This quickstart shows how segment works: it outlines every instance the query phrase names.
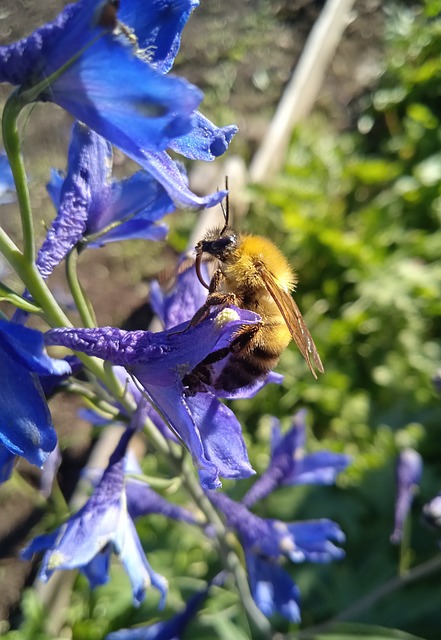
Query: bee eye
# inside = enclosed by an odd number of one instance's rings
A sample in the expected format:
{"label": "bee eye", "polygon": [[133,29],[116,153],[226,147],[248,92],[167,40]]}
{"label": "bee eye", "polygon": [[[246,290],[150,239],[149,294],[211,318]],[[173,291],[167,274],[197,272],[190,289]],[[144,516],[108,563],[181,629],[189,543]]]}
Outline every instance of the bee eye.
{"label": "bee eye", "polygon": [[232,234],[234,235],[224,236],[212,241],[202,241],[202,251],[214,255],[220,255],[227,249],[231,246],[236,244],[236,235]]}

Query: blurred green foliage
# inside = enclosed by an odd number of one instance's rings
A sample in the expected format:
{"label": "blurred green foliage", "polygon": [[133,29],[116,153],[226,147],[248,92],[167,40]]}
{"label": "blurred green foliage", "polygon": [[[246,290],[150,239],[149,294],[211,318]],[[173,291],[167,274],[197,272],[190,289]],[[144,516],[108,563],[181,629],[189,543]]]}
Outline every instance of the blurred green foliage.
{"label": "blurred green foliage", "polygon": [[[397,452],[406,445],[416,447],[424,457],[425,467],[421,491],[415,504],[407,563],[411,567],[436,558],[439,536],[421,523],[420,508],[441,489],[441,404],[430,380],[440,366],[441,300],[441,25],[439,0],[427,0],[424,7],[409,9],[400,4],[393,9],[387,23],[384,68],[376,89],[361,100],[354,131],[335,133],[325,117],[316,113],[295,130],[284,170],[269,187],[252,189],[252,209],[245,226],[271,238],[282,248],[300,275],[296,298],[323,359],[326,373],[315,383],[294,346],[284,353],[278,370],[286,376],[282,386],[267,388],[251,401],[236,401],[233,406],[244,427],[251,460],[259,473],[268,463],[269,415],[278,415],[286,428],[293,413],[300,407],[310,407],[309,447],[346,451],[355,461],[336,487],[301,487],[280,489],[257,508],[259,515],[289,520],[322,517],[334,518],[347,534],[346,559],[338,564],[288,567],[301,589],[303,627],[320,624],[374,592],[396,576],[400,552],[388,541],[393,528],[394,468]],[[360,607],[351,619],[359,623],[299,636],[318,639],[383,638],[409,638],[405,632],[427,639],[439,640],[441,624],[441,575],[440,571],[389,593],[368,607]],[[166,613],[172,614],[218,567],[210,543],[200,534],[180,523],[172,526],[158,515],[141,521],[140,533],[152,566],[169,579],[171,590]],[[127,580],[120,567],[115,566],[110,584],[90,594],[84,579],[79,577],[68,621],[74,640],[99,640],[111,629],[159,619],[153,593],[137,611],[132,608]],[[233,590],[216,589],[187,634],[196,640],[209,638],[240,639],[250,637],[246,621]],[[10,640],[45,637],[37,632],[43,622],[41,611],[28,593],[24,600],[26,622],[22,629],[7,636]],[[250,482],[227,483],[223,486],[239,499]],[[163,472],[154,457],[146,458],[146,474]],[[282,633],[289,631],[289,624],[278,618],[273,625]],[[170,498],[186,503],[179,493]]]}

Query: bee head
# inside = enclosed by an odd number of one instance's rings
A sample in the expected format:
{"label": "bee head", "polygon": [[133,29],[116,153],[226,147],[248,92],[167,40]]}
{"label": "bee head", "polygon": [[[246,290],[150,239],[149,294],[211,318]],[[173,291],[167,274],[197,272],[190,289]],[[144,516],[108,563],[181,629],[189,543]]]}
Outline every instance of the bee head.
{"label": "bee head", "polygon": [[221,229],[216,229],[207,233],[206,237],[201,241],[200,241],[196,247],[196,253],[199,254],[207,253],[222,261],[224,261],[229,252],[237,246],[237,235],[229,228]]}

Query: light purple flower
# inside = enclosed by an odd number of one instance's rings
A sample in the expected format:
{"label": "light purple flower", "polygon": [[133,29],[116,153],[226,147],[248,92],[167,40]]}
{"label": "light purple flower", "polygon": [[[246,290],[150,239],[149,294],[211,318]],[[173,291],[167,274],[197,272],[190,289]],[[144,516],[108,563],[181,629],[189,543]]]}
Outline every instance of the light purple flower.
{"label": "light purple flower", "polygon": [[191,453],[195,465],[199,471],[202,485],[207,488],[220,487],[219,475],[230,479],[247,477],[253,473],[242,436],[240,425],[231,410],[224,405],[210,392],[193,394],[191,390],[183,385],[183,380],[210,352],[227,347],[236,331],[243,326],[257,321],[256,314],[235,308],[230,308],[217,313],[212,313],[202,322],[191,328],[187,323],[156,334],[146,331],[125,331],[109,327],[94,329],[53,329],[46,334],[46,344],[56,344],[105,359],[116,365],[124,366],[130,375],[134,376],[142,386],[147,396],[160,411],[162,416]]}
{"label": "light purple flower", "polygon": [[394,530],[390,537],[392,543],[399,543],[402,538],[404,524],[411,507],[412,503],[420,482],[422,471],[422,459],[419,453],[413,449],[407,448],[400,452],[397,463],[396,476],[397,474],[397,493],[395,505],[395,521]]}
{"label": "light purple flower", "polygon": [[271,459],[267,469],[246,494],[242,500],[243,504],[249,507],[264,498],[277,488],[281,486],[289,486],[303,484],[334,484],[337,475],[341,472],[350,464],[351,460],[349,456],[327,451],[319,451],[309,454],[305,454],[306,416],[306,410],[300,410],[294,416],[291,428],[286,434],[282,434],[279,420],[272,418]]}
{"label": "light purple flower", "polygon": [[155,222],[176,208],[163,187],[146,172],[141,171],[124,180],[116,181],[111,178],[113,158],[111,145],[103,138],[78,121],[73,127],[71,143],[69,148],[67,174],[63,176],[54,172],[48,189],[58,213],[38,254],[37,265],[44,278],[48,277],[53,270],[80,241],[87,247],[99,247],[110,242],[132,239],[162,240],[168,228]]}
{"label": "light purple flower", "polygon": [[285,556],[295,563],[307,561],[323,563],[344,557],[344,551],[334,543],[342,543],[345,538],[343,533],[338,525],[329,519],[323,519],[300,522],[285,523],[279,520],[262,518],[250,512],[245,505],[234,501],[223,493],[211,491],[206,493],[212,503],[223,512],[228,526],[237,532],[244,548],[257,554],[270,558],[278,559]]}
{"label": "light purple flower", "polygon": [[99,484],[91,497],[80,510],[58,529],[50,534],[38,536],[22,552],[24,559],[30,559],[34,553],[46,550],[39,573],[39,578],[44,581],[48,580],[54,571],[78,568],[87,576],[92,587],[107,583],[110,557],[112,551],[118,555],[128,574],[132,585],[134,604],[140,604],[145,596],[146,588],[151,585],[160,591],[163,603],[167,589],[167,584],[164,578],[154,572],[147,561],[132,520],[127,511],[125,489],[124,457],[128,443],[133,432],[126,430],[112,456]]}

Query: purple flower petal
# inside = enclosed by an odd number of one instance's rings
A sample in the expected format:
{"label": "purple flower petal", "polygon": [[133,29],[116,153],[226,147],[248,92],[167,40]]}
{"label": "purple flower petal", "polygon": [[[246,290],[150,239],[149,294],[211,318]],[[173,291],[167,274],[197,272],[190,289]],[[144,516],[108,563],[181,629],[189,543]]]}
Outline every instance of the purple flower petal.
{"label": "purple flower petal", "polygon": [[422,471],[422,459],[419,453],[412,449],[408,448],[400,452],[397,464],[397,494],[395,506],[395,521],[394,530],[391,536],[391,542],[395,543],[399,543],[402,538],[404,524],[411,507],[416,492],[417,492],[421,477]]}
{"label": "purple flower petal", "polygon": [[23,557],[28,559],[37,551],[46,550],[39,574],[40,579],[46,582],[55,570],[80,568],[91,580],[92,586],[105,583],[108,578],[108,562],[106,556],[111,548],[117,553],[126,569],[132,584],[132,590],[135,604],[139,604],[143,599],[146,587],[150,584],[158,588],[164,598],[166,591],[166,581],[153,571],[146,559],[132,521],[126,510],[124,460],[127,445],[133,432],[126,430],[110,459],[109,463],[95,491],[84,506],[61,527],[51,534],[37,537],[22,552]]}
{"label": "purple flower petal", "polygon": [[[129,332],[109,327],[94,329],[53,329],[46,334],[47,344],[58,344],[108,360],[114,364],[123,365],[143,386],[148,397],[160,411],[162,416],[191,453],[194,463],[200,472],[201,481],[204,487],[213,488],[220,486],[219,475],[227,477],[247,477],[253,472],[248,460],[239,425],[232,413],[208,393],[192,395],[184,386],[182,381],[211,351],[227,347],[235,332],[245,324],[255,322],[257,317],[254,313],[234,308],[211,314],[202,322],[191,328],[187,323],[156,334],[142,331]],[[225,322],[233,316],[233,321]]]}
{"label": "purple flower petal", "polygon": [[24,456],[31,463],[41,467],[56,445],[57,440],[56,435],[38,376],[52,374],[63,375],[71,371],[67,362],[54,360],[48,356],[44,350],[43,335],[38,331],[10,322],[0,321],[0,442],[11,454]]}
{"label": "purple flower petal", "polygon": [[246,494],[242,501],[248,507],[263,499],[278,487],[302,484],[331,484],[335,482],[336,476],[350,464],[351,459],[347,455],[324,451],[317,452],[310,454],[305,454],[304,448],[305,444],[306,410],[300,410],[294,417],[291,429],[284,436],[280,429],[280,424],[277,419],[273,419],[271,447],[271,460],[267,469]]}
{"label": "purple flower petal", "polygon": [[248,573],[248,577],[253,598],[260,610],[268,617],[278,613],[287,619],[291,622],[296,623],[300,623],[300,591],[289,575],[277,562],[268,560],[248,551],[245,554]]}
{"label": "purple flower petal", "polygon": [[196,112],[196,118],[195,123],[192,129],[188,134],[178,137],[171,141],[170,146],[172,150],[181,154],[190,159],[210,161],[223,154],[227,150],[231,140],[238,130],[236,126],[232,125],[222,128],[218,128],[199,112]]}
{"label": "purple flower petal", "polygon": [[335,545],[344,541],[344,535],[337,524],[327,519],[312,521],[285,523],[279,520],[261,518],[251,513],[244,504],[235,502],[222,493],[211,491],[207,493],[214,505],[224,513],[228,526],[236,530],[245,549],[272,558],[279,558],[284,555],[292,561],[297,563],[306,561],[319,562],[326,562],[344,557],[344,551]]}

